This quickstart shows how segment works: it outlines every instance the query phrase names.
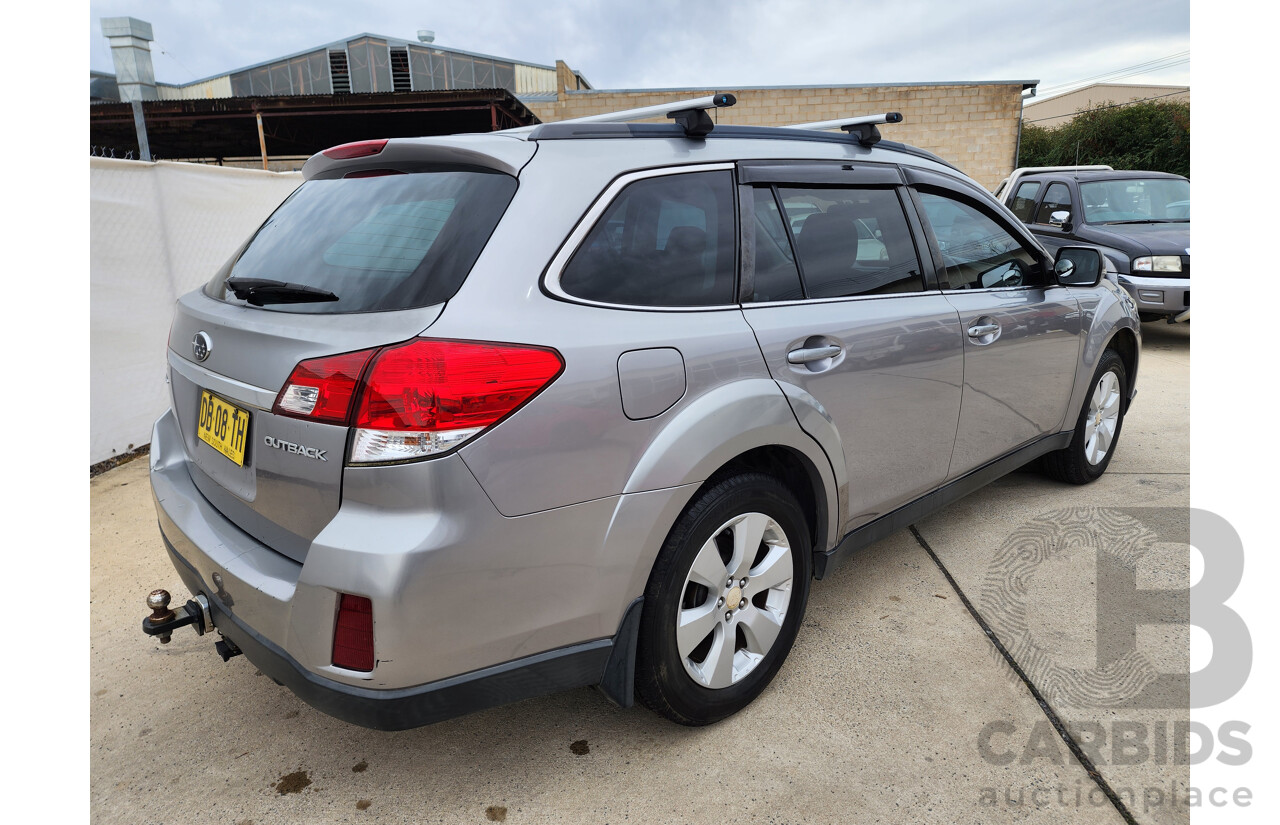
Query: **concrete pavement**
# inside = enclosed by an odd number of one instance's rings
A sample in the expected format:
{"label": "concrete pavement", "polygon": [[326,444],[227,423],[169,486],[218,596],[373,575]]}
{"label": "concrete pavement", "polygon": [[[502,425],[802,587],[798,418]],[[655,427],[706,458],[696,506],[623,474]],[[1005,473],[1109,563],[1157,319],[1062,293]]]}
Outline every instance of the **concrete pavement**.
{"label": "concrete pavement", "polygon": [[[723,723],[699,730],[678,727],[641,708],[619,710],[590,688],[525,702],[410,731],[390,733],[355,728],[311,709],[239,657],[224,665],[209,641],[184,631],[163,647],[138,632],[146,592],[159,586],[188,597],[160,544],[143,460],[127,464],[91,480],[91,797],[94,822],[592,822],[1123,822],[1122,816],[1054,731],[1027,683],[1009,666],[924,547],[927,543],[990,629],[1028,660],[1019,666],[1064,725],[1077,725],[1105,783],[1139,822],[1187,822],[1186,811],[1144,801],[1144,788],[1186,788],[1187,769],[1091,742],[1097,724],[1108,735],[1144,724],[1151,745],[1157,723],[1171,728],[1186,709],[1124,709],[1055,681],[1062,673],[1094,675],[1098,565],[1111,563],[1085,540],[1039,560],[1016,594],[1017,623],[1002,614],[1001,567],[1011,536],[1026,524],[1057,524],[1055,514],[1075,508],[1174,508],[1126,512],[1153,523],[1189,505],[1189,328],[1147,324],[1136,403],[1107,476],[1088,487],[1069,487],[1020,471],[916,525],[873,546],[814,588],[798,644],[772,686],[751,707]],[[1187,554],[1159,535],[1135,561],[1139,588],[1186,586]],[[1140,674],[1187,667],[1186,629],[1142,629]]]}

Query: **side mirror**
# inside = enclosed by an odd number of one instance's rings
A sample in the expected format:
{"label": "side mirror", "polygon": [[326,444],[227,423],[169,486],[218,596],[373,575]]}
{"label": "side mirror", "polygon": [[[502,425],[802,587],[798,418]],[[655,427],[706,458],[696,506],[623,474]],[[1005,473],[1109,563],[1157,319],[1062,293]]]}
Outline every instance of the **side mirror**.
{"label": "side mirror", "polygon": [[1051,226],[1059,227],[1065,232],[1072,230],[1071,213],[1067,210],[1059,210],[1051,213],[1049,222]]}
{"label": "side mirror", "polygon": [[1095,286],[1100,282],[1104,268],[1103,254],[1100,250],[1090,247],[1062,247],[1057,252],[1054,269],[1059,284],[1065,286],[1090,287]]}

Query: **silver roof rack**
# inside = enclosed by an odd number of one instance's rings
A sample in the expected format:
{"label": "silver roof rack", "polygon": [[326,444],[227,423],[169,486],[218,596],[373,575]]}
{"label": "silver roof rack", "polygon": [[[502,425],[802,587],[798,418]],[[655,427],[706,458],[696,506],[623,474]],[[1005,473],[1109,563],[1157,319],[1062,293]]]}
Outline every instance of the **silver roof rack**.
{"label": "silver roof rack", "polygon": [[[552,122],[556,125],[567,124],[622,123],[664,116],[677,122],[683,127],[687,136],[703,137],[715,127],[706,111],[710,109],[733,106],[737,101],[735,95],[728,93],[719,93],[701,97],[595,115],[567,119]],[[518,134],[532,131],[537,126],[527,126],[504,131],[509,134]]]}
{"label": "silver roof rack", "polygon": [[618,123],[663,116],[674,119],[679,113],[692,110],[702,110],[732,106],[737,102],[733,94],[719,93],[713,95],[602,114],[569,119],[557,122],[562,123]]}
{"label": "silver roof rack", "polygon": [[881,140],[880,131],[876,128],[878,124],[900,123],[903,119],[900,112],[888,112],[881,114],[842,118],[788,125],[780,128],[818,131],[838,128],[855,136],[862,146],[873,146]]}

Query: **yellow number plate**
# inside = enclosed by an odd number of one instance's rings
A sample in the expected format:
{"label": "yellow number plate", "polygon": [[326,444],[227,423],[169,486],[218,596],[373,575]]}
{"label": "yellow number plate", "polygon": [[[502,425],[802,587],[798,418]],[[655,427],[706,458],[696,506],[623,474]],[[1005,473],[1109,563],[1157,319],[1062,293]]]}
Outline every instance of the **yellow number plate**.
{"label": "yellow number plate", "polygon": [[248,411],[239,408],[204,390],[201,397],[197,434],[199,438],[239,466],[243,466],[250,415]]}

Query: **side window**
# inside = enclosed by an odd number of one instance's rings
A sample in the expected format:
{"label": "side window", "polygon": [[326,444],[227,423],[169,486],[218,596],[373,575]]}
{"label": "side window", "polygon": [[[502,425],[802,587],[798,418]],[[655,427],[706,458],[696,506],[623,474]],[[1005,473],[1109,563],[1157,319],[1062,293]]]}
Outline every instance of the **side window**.
{"label": "side window", "polygon": [[891,189],[823,188],[778,188],[784,214],[792,233],[806,297],[821,298],[923,291],[920,265],[898,194]]}
{"label": "side window", "polygon": [[637,181],[624,188],[605,211],[560,274],[560,287],[569,295],[598,302],[656,307],[734,305],[736,223],[732,174],[728,170],[667,175]]}
{"label": "side window", "polygon": [[1031,221],[1035,203],[1035,197],[1041,186],[1040,182],[1034,181],[1027,181],[1019,185],[1013,201],[1010,205],[1011,210],[1017,217],[1025,222]]}
{"label": "side window", "polygon": [[790,242],[772,188],[754,188],[753,195],[755,221],[754,262],[754,288],[752,300],[758,302],[802,299],[804,295]]}
{"label": "side window", "polygon": [[942,194],[921,191],[919,195],[921,204],[932,228],[944,261],[946,279],[943,288],[952,290],[988,288],[1037,284],[1043,280],[1039,257],[1024,247],[1019,240],[984,212],[964,201]]}
{"label": "side window", "polygon": [[1072,211],[1070,194],[1067,186],[1062,183],[1053,183],[1048,188],[1036,216],[1036,223],[1043,224],[1048,224],[1053,212],[1065,210]]}

